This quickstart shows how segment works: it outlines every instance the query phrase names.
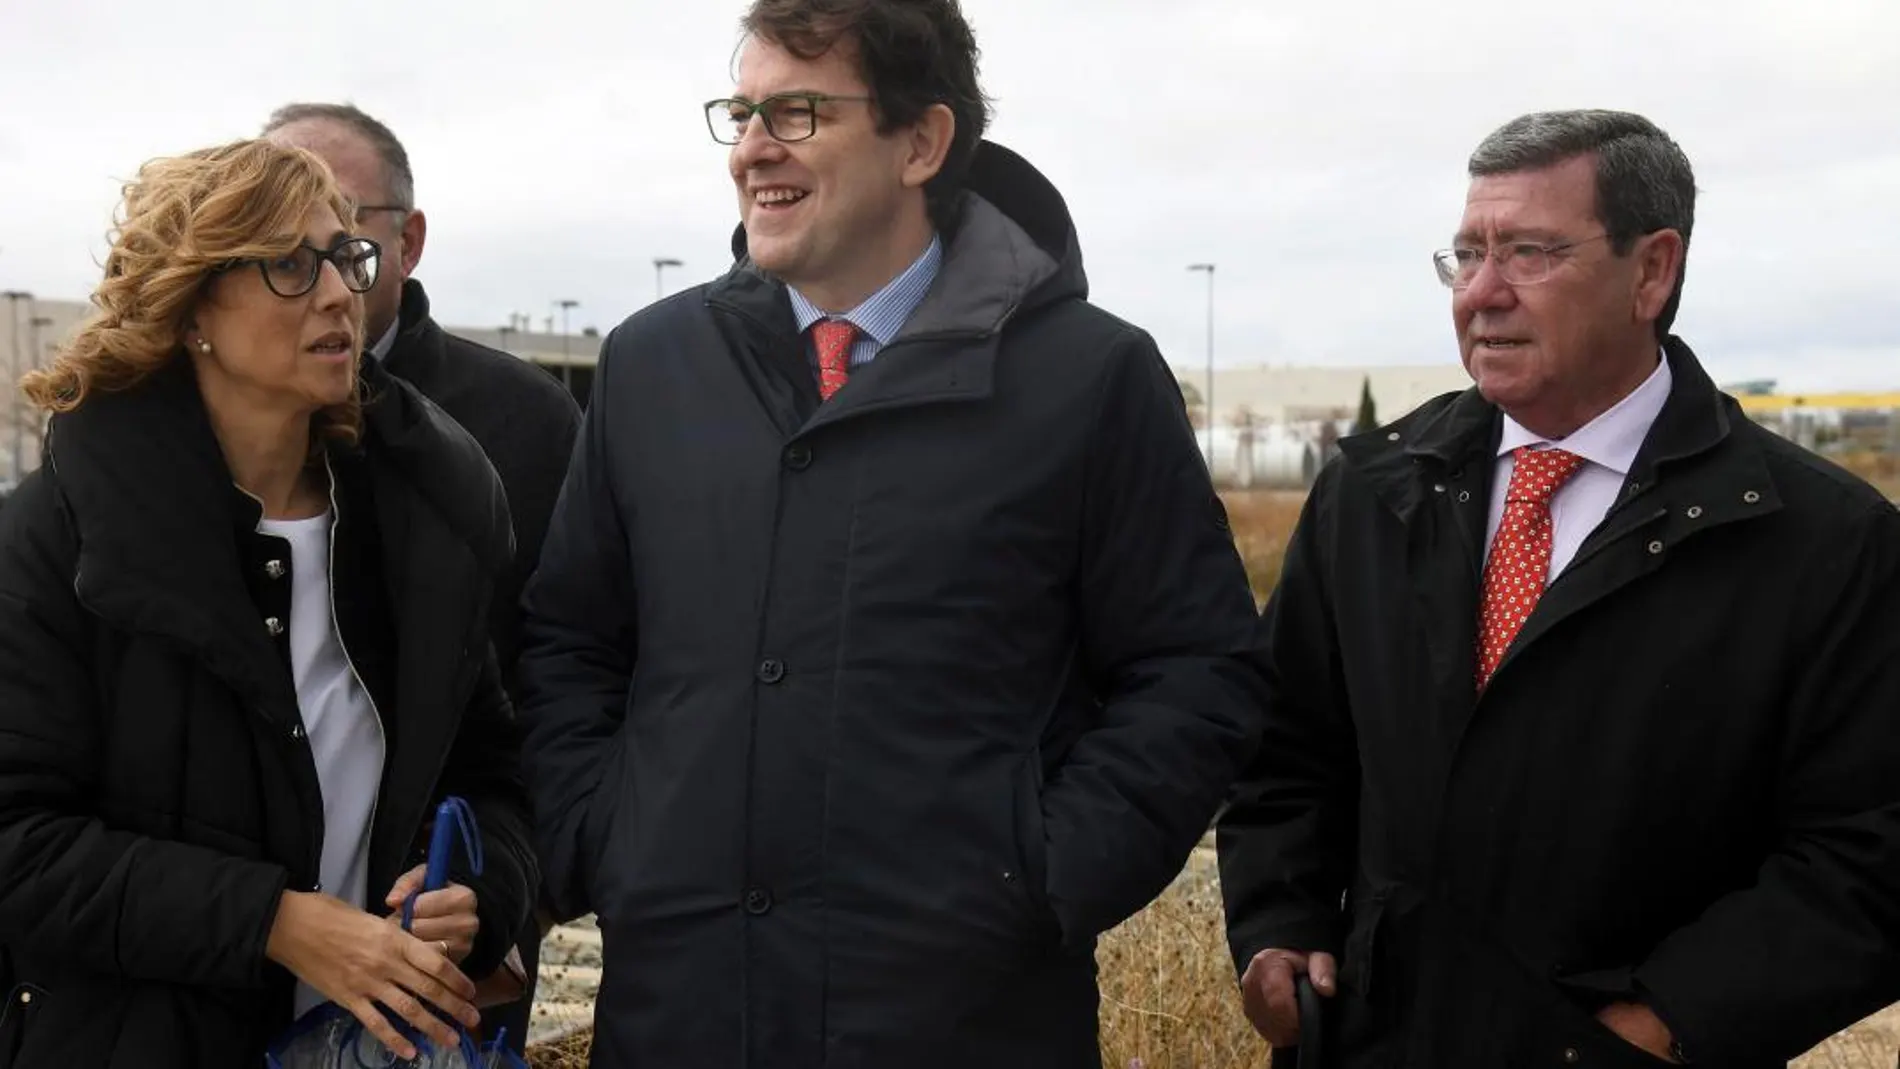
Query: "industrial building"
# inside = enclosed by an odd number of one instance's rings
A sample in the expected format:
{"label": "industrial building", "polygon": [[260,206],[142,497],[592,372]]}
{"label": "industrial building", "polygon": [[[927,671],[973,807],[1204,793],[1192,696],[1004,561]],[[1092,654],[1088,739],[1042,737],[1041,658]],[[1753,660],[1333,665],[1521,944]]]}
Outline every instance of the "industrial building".
{"label": "industrial building", "polygon": [[[1176,367],[1177,378],[1204,455],[1209,457],[1216,483],[1229,488],[1306,488],[1358,417],[1363,393],[1369,392],[1377,421],[1389,422],[1434,397],[1468,388],[1471,380],[1456,362],[1442,364],[1356,367],[1234,366],[1214,368],[1210,385],[1205,368]],[[1751,418],[1812,450],[1858,449],[1900,453],[1900,392],[1810,395],[1776,393],[1774,382],[1748,382],[1729,386]],[[591,329],[578,335],[513,327],[469,327],[443,324],[449,332],[530,361],[564,384],[584,407],[588,399],[602,338]],[[3,291],[7,306],[0,309],[0,367],[13,383],[28,369],[42,365],[88,313],[85,302],[38,299],[23,292]],[[0,491],[38,464],[40,421],[15,390],[0,415]],[[1208,429],[1208,397],[1212,396],[1213,429]]]}
{"label": "industrial building", "polygon": [[[91,310],[87,302],[42,299],[21,291],[4,291],[5,307],[0,307],[0,368],[9,384],[17,383],[21,375],[51,359],[60,343],[72,334]],[[585,405],[601,340],[595,332],[567,335],[504,327],[489,329],[444,325],[449,332],[529,360],[563,383]],[[9,390],[7,404],[0,412],[0,490],[8,489],[23,474],[38,466],[41,420],[16,390]]]}

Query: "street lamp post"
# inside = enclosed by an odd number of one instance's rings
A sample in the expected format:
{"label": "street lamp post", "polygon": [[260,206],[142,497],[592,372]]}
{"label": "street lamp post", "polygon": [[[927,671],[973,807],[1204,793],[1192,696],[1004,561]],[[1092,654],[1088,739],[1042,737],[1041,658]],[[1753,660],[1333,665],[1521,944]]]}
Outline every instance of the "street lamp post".
{"label": "street lamp post", "polygon": [[518,329],[512,321],[510,323],[499,327],[498,332],[502,349],[512,353],[510,338]]}
{"label": "street lamp post", "polygon": [[10,290],[2,294],[9,302],[10,331],[8,337],[10,353],[9,370],[9,414],[12,425],[12,449],[11,472],[13,483],[17,486],[24,474],[22,453],[24,444],[21,398],[17,385],[21,370],[19,301],[29,301],[29,320],[33,318],[33,295],[28,291]]}
{"label": "street lamp post", "polygon": [[1188,270],[1195,272],[1205,272],[1207,281],[1206,340],[1206,371],[1205,394],[1203,401],[1204,416],[1208,434],[1207,461],[1211,478],[1214,470],[1213,452],[1214,448],[1215,416],[1213,380],[1214,336],[1214,276],[1216,265],[1212,263],[1198,263],[1189,265]]}
{"label": "street lamp post", "polygon": [[[54,321],[51,317],[35,315],[29,321],[29,333],[31,345],[30,368],[37,371],[42,368],[44,361],[44,351],[41,340],[40,329],[52,326]],[[36,442],[43,441],[44,420],[48,414],[42,412],[42,416],[34,421],[36,425],[35,436]],[[36,448],[36,468],[40,459]],[[15,393],[17,397],[18,392],[16,383]]]}
{"label": "street lamp post", "polygon": [[653,260],[656,274],[656,302],[664,296],[663,279],[663,272],[666,267],[683,267],[683,262],[678,259],[667,257],[658,257]]}
{"label": "street lamp post", "polygon": [[43,365],[43,351],[40,332],[42,328],[53,326],[53,318],[46,316],[35,316],[29,320],[30,348],[30,367],[34,370],[40,369]]}

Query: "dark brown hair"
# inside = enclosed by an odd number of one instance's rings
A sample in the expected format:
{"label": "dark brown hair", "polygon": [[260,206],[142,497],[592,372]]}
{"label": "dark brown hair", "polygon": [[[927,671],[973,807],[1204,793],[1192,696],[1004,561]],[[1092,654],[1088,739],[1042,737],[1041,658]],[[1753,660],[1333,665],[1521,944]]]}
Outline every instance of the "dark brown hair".
{"label": "dark brown hair", "polygon": [[806,61],[816,60],[843,42],[854,45],[859,73],[871,91],[881,133],[917,122],[932,105],[947,105],[956,120],[952,142],[940,172],[925,187],[932,222],[941,230],[953,226],[959,197],[972,157],[989,121],[990,105],[978,79],[979,48],[956,0],[755,0],[741,23],[745,32],[775,45]]}

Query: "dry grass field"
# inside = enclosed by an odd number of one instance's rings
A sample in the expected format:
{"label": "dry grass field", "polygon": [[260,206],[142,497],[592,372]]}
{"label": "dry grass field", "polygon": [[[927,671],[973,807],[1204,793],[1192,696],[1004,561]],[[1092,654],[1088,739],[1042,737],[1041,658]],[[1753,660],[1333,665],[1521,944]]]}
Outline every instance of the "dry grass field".
{"label": "dry grass field", "polygon": [[1845,467],[1881,490],[1892,500],[1900,501],[1900,453],[1858,452],[1835,458]]}
{"label": "dry grass field", "polygon": [[[1204,846],[1169,890],[1151,906],[1105,936],[1098,949],[1102,991],[1101,1028],[1104,1067],[1112,1069],[1261,1069],[1270,1053],[1241,1016],[1233,971],[1222,928],[1221,905],[1211,848]],[[1797,1069],[1893,1069],[1900,1046],[1900,1007],[1846,1030],[1795,1063]]]}
{"label": "dry grass field", "polygon": [[[1203,845],[1171,887],[1157,901],[1102,938],[1097,952],[1101,990],[1100,1026],[1104,1069],[1260,1069],[1268,1063],[1269,1051],[1242,1018],[1222,926],[1221,906],[1211,847]],[[1900,1007],[1844,1031],[1795,1063],[1798,1069],[1893,1069],[1900,1046]],[[585,987],[598,978],[597,968],[561,964],[578,951],[580,960],[588,960],[586,947],[599,945],[584,925],[575,933],[553,932],[543,971],[543,998],[562,1002],[586,995]],[[585,1005],[568,1002],[550,1012],[584,1026],[560,1039],[530,1047],[532,1069],[587,1069],[588,1036]]]}
{"label": "dry grass field", "polygon": [[[1102,1049],[1105,1069],[1261,1069],[1269,1052],[1241,1017],[1234,976],[1223,935],[1221,905],[1211,848],[1203,844],[1175,883],[1154,903],[1105,936],[1099,947]],[[534,1069],[586,1069],[589,985],[598,978],[598,935],[583,926],[553,933],[543,961],[542,1002],[536,1033],[558,1033],[566,1021],[578,1027],[561,1039],[539,1043],[529,1049]],[[1256,492],[1226,495],[1232,526],[1258,598],[1264,599],[1278,577],[1280,560],[1304,499],[1298,493]],[[1900,1054],[1900,1006],[1844,1031],[1794,1063],[1800,1069],[1893,1069]],[[1849,466],[1900,500],[1900,459],[1889,456],[1848,457]]]}

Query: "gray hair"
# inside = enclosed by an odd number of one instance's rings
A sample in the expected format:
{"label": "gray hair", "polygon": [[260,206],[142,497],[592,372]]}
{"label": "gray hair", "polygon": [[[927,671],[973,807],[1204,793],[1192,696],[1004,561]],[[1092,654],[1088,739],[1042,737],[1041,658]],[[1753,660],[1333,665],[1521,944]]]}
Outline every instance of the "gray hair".
{"label": "gray hair", "polygon": [[387,195],[392,205],[408,211],[415,208],[413,175],[406,150],[389,128],[352,104],[294,103],[279,108],[271,114],[262,131],[264,137],[286,126],[307,121],[326,121],[341,125],[364,139],[376,154],[383,166]]}
{"label": "gray hair", "polygon": [[1691,164],[1677,143],[1649,120],[1638,114],[1604,110],[1573,110],[1526,114],[1510,121],[1486,137],[1469,158],[1468,171],[1473,179],[1547,167],[1590,153],[1596,160],[1596,215],[1607,231],[1610,246],[1617,255],[1626,255],[1639,237],[1665,229],[1677,230],[1684,243],[1684,260],[1675,288],[1655,324],[1659,338],[1667,334],[1679,308],[1693,223],[1696,192]]}

